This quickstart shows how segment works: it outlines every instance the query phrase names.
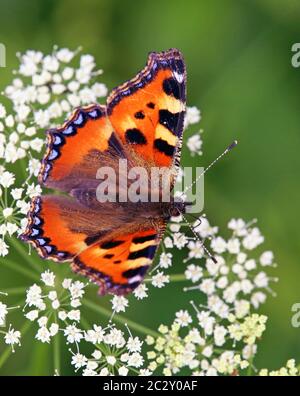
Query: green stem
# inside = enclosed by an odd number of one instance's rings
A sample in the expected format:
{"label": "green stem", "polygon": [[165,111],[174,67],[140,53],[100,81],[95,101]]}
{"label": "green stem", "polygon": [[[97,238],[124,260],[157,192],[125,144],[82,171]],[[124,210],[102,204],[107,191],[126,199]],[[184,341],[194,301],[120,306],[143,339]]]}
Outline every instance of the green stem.
{"label": "green stem", "polygon": [[13,261],[5,258],[6,259],[0,259],[1,263],[0,265],[5,265],[9,267],[11,269],[32,279],[36,281],[39,281],[39,276],[32,272],[32,271],[21,265],[19,265]]}
{"label": "green stem", "polygon": [[10,296],[13,295],[17,295],[25,293],[26,287],[17,287],[13,288],[1,289],[1,292],[6,293]]}
{"label": "green stem", "polygon": [[37,265],[34,261],[24,249],[20,242],[15,238],[11,238],[10,241],[12,245],[22,257],[34,270],[39,271],[39,269]]}
{"label": "green stem", "polygon": [[[59,331],[54,338],[53,348],[54,358],[54,372],[56,369],[59,374],[60,374],[60,364],[61,360],[60,355],[60,336]],[[55,318],[55,322],[57,323],[57,318]]]}
{"label": "green stem", "polygon": [[[175,275],[170,275],[169,278],[170,282],[178,282],[187,281],[187,280],[184,274],[173,274]],[[153,280],[149,279],[145,279],[145,283],[149,283]]]}
{"label": "green stem", "polygon": [[[131,328],[143,334],[148,335],[155,337],[159,336],[160,335],[156,332],[125,317],[116,314],[115,316],[114,314],[114,320],[120,323],[124,324],[128,324],[129,328]],[[90,300],[84,299],[83,303],[89,308],[94,311],[99,313],[107,317],[111,317],[111,313],[112,314],[110,310],[103,307]]]}

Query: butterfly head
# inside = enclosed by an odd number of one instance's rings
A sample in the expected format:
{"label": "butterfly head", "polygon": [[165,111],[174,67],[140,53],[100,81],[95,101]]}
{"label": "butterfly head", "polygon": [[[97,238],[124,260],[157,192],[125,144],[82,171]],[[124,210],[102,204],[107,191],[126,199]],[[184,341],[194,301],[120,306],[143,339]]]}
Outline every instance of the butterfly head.
{"label": "butterfly head", "polygon": [[182,200],[178,200],[178,198],[175,202],[175,200],[170,202],[164,209],[164,216],[167,220],[168,219],[171,217],[176,217],[181,215],[182,214],[186,213],[186,208],[189,204],[189,203]]}

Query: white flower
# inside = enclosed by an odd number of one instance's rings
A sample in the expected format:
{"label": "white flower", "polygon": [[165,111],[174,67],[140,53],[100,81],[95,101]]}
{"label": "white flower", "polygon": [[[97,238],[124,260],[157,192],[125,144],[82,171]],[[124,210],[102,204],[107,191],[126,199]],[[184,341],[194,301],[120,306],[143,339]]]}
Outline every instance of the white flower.
{"label": "white flower", "polygon": [[247,260],[244,265],[244,267],[247,271],[251,271],[255,269],[257,267],[256,264],[255,260],[253,259],[249,259],[251,260]]}
{"label": "white flower", "polygon": [[189,254],[189,258],[202,258],[204,254],[203,245],[203,243],[199,241],[190,241],[188,244]]}
{"label": "white flower", "polygon": [[187,243],[188,241],[186,235],[178,232],[174,234],[173,235],[173,240],[174,244],[178,249],[182,249]]}
{"label": "white flower", "polygon": [[94,85],[93,83],[92,90],[93,92],[96,97],[103,97],[107,96],[108,91],[106,86],[104,85],[106,84],[99,83],[95,83]]}
{"label": "white flower", "polygon": [[43,316],[39,318],[38,323],[40,327],[46,326],[48,321],[48,320],[47,316]]}
{"label": "white flower", "polygon": [[55,56],[47,55],[49,56],[45,56],[43,60],[43,65],[45,69],[51,72],[53,72],[57,71],[59,67],[59,63]]}
{"label": "white flower", "polygon": [[24,188],[15,188],[11,190],[11,195],[14,200],[19,200],[21,197],[24,190],[22,189]]}
{"label": "white flower", "polygon": [[62,287],[66,289],[69,289],[70,288],[72,283],[72,279],[66,278],[65,278],[62,283]]}
{"label": "white flower", "polygon": [[201,118],[201,114],[199,109],[197,107],[193,106],[191,107],[187,107],[186,111],[185,120],[185,127],[186,129],[189,125],[198,123],[199,122]]}
{"label": "white flower", "polygon": [[207,278],[202,281],[200,285],[200,290],[204,293],[208,295],[211,295],[215,290],[215,283],[213,279]]}
{"label": "white flower", "polygon": [[39,308],[40,307],[43,305],[43,300],[41,296],[41,292],[42,292],[41,288],[35,284],[34,285],[30,287],[27,291],[26,300],[26,304],[28,304],[30,306],[35,306]]}
{"label": "white flower", "polygon": [[232,254],[238,254],[240,250],[240,243],[239,239],[235,238],[231,238],[227,243],[227,250]]}
{"label": "white flower", "polygon": [[6,115],[6,111],[5,107],[1,104],[0,105],[0,118],[4,118]]}
{"label": "white flower", "polygon": [[202,155],[202,151],[201,150],[203,142],[199,134],[198,133],[188,138],[188,139],[186,144],[192,155],[196,154],[201,155]]}
{"label": "white flower", "polygon": [[0,238],[0,256],[4,256],[3,257],[7,255],[9,251],[8,250],[8,246],[4,241],[4,240]]}
{"label": "white flower", "polygon": [[86,330],[85,336],[85,340],[94,344],[100,343],[103,341],[105,332],[104,331],[101,326],[98,326],[94,324],[93,327],[94,328],[87,331]]}
{"label": "white flower", "polygon": [[173,246],[173,242],[171,238],[170,237],[166,237],[165,239],[164,237],[164,244],[166,248],[172,248]]}
{"label": "white flower", "polygon": [[152,285],[155,287],[160,288],[164,287],[166,283],[169,283],[169,276],[164,274],[163,272],[159,272],[153,276],[152,279]]}
{"label": "white flower", "polygon": [[79,298],[83,297],[84,293],[84,290],[85,284],[79,281],[76,281],[70,285],[69,289],[73,299],[78,298]]}
{"label": "white flower", "polygon": [[62,72],[62,76],[64,80],[69,80],[73,77],[74,73],[74,69],[70,67],[66,67]]}
{"label": "white flower", "polygon": [[92,355],[95,359],[100,360],[100,359],[102,356],[101,350],[100,352],[97,348],[92,354]]}
{"label": "white flower", "polygon": [[47,110],[39,110],[34,113],[34,118],[35,124],[42,128],[46,128],[49,124],[50,119],[49,114]]}
{"label": "white flower", "polygon": [[126,342],[121,331],[115,328],[113,328],[109,333],[105,335],[104,340],[108,345],[115,346],[118,348],[120,348],[124,346]]}
{"label": "white flower", "polygon": [[106,355],[106,360],[109,365],[114,366],[116,364],[117,360],[115,357],[115,356],[108,355],[107,357]]}
{"label": "white flower", "polygon": [[59,61],[66,63],[68,63],[72,60],[74,56],[74,52],[73,52],[66,48],[62,48],[57,51],[56,56]]}
{"label": "white flower", "polygon": [[176,317],[175,321],[182,327],[186,327],[187,326],[191,323],[192,323],[192,319],[188,312],[189,311],[183,310],[179,310],[181,311],[176,312]]}
{"label": "white flower", "polygon": [[141,369],[139,375],[140,376],[151,376],[152,374],[152,372],[148,369]]}
{"label": "white flower", "polygon": [[[12,349],[15,344],[20,345],[21,345],[20,340],[21,334],[20,332],[15,330],[12,328],[10,328],[8,332],[6,334],[4,338],[5,339],[5,343],[12,346]],[[14,352],[14,349],[13,350]]]}
{"label": "white flower", "polygon": [[272,265],[274,258],[273,252],[271,251],[265,251],[260,257],[260,264],[263,266],[268,266]]}
{"label": "white flower", "polygon": [[8,115],[5,119],[5,122],[6,126],[10,128],[14,126],[15,122],[13,117],[12,115]]}
{"label": "white flower", "polygon": [[201,312],[197,314],[197,319],[198,317],[199,324],[204,330],[206,335],[211,335],[213,332],[213,327],[215,322],[215,318],[211,317],[209,313],[210,312],[202,311]]}
{"label": "white flower", "polygon": [[171,266],[172,264],[172,255],[171,253],[167,253],[163,252],[160,256],[159,266],[163,268],[167,268]]}
{"label": "white flower", "polygon": [[187,279],[192,281],[194,283],[201,279],[203,275],[203,271],[202,268],[193,264],[189,264],[185,272],[185,275]]}
{"label": "white flower", "polygon": [[263,304],[266,300],[266,294],[262,292],[256,292],[252,295],[251,300],[252,305],[257,309],[261,304]]}
{"label": "white flower", "polygon": [[46,327],[47,326],[44,326],[40,327],[35,337],[35,338],[44,343],[49,343],[51,335],[49,331]]}
{"label": "white flower", "polygon": [[50,330],[50,335],[53,337],[54,336],[58,333],[59,329],[59,327],[57,323],[53,323],[50,325],[49,332]]}
{"label": "white flower", "polygon": [[218,236],[219,237],[214,238],[211,243],[211,247],[215,253],[221,254],[225,252],[227,247],[227,243],[226,242],[222,237]]}
{"label": "white flower", "polygon": [[7,307],[7,305],[2,303],[1,301],[0,303],[0,326],[3,326],[4,325],[6,316],[8,312]]}
{"label": "white flower", "polygon": [[0,175],[0,186],[1,184],[4,188],[8,188],[15,183],[15,177],[13,173],[6,171]]}
{"label": "white flower", "polygon": [[80,321],[80,311],[78,310],[71,310],[70,312],[69,310],[68,317],[70,320],[74,320],[78,322]]}
{"label": "white flower", "polygon": [[78,369],[86,366],[88,361],[88,359],[83,355],[79,353],[72,355],[72,359],[71,364],[75,366],[76,369]]}
{"label": "white flower", "polygon": [[[41,279],[47,287],[48,286],[54,286],[55,278],[55,277],[54,273],[49,270],[47,270],[41,274]],[[55,295],[54,300],[56,297]]]}
{"label": "white flower", "polygon": [[58,316],[59,319],[63,321],[64,321],[66,320],[68,315],[67,314],[65,311],[59,311]]}
{"label": "white flower", "polygon": [[213,348],[210,346],[206,346],[202,351],[202,355],[208,358],[213,354]]}
{"label": "white flower", "polygon": [[130,356],[128,360],[128,366],[132,366],[133,367],[138,368],[142,365],[144,361],[143,356],[136,352],[131,355]]}
{"label": "white flower", "polygon": [[79,329],[74,325],[68,325],[64,330],[64,334],[67,338],[67,342],[70,343],[78,343],[83,338],[82,331]]}
{"label": "white flower", "polygon": [[42,191],[40,186],[39,185],[35,185],[33,182],[32,184],[27,186],[26,194],[31,198],[32,198],[41,194]]}
{"label": "white flower", "polygon": [[222,346],[226,342],[225,337],[227,333],[227,331],[225,327],[223,326],[216,326],[214,330],[214,339],[216,346]]}
{"label": "white flower", "polygon": [[142,344],[143,344],[138,337],[132,338],[134,337],[130,337],[127,342],[127,348],[129,351],[130,352],[140,352],[141,350]]}
{"label": "white flower", "polygon": [[147,286],[143,283],[144,284],[140,284],[133,292],[133,293],[138,300],[145,298],[148,296],[147,292],[148,290]]}
{"label": "white flower", "polygon": [[121,376],[127,376],[128,372],[129,372],[128,368],[124,367],[126,366],[121,366],[118,370],[118,374]]}
{"label": "white flower", "polygon": [[255,227],[245,236],[242,243],[243,243],[244,248],[248,250],[252,250],[262,243],[264,242],[264,238],[257,227]]}
{"label": "white flower", "polygon": [[228,228],[234,231],[237,236],[242,236],[246,235],[247,231],[246,227],[246,223],[241,219],[232,219],[228,224]]}
{"label": "white flower", "polygon": [[123,296],[119,296],[115,295],[112,300],[112,307],[114,311],[118,313],[119,312],[125,312],[126,308],[128,305],[128,300]]}
{"label": "white flower", "polygon": [[58,309],[60,306],[60,304],[58,300],[57,299],[53,301],[51,305],[54,310]]}
{"label": "white flower", "polygon": [[106,367],[102,369],[101,370],[99,374],[99,376],[108,376],[109,375],[109,371]]}
{"label": "white flower", "polygon": [[265,272],[261,272],[255,277],[254,281],[255,285],[260,288],[267,288],[269,283],[269,279],[266,273]]}
{"label": "white flower", "polygon": [[240,300],[235,302],[235,314],[237,317],[238,318],[242,318],[248,314],[250,310],[250,303],[246,300]]}
{"label": "white flower", "polygon": [[29,312],[25,314],[25,317],[31,321],[33,321],[37,319],[39,314],[39,311],[37,310],[33,310],[29,311]]}

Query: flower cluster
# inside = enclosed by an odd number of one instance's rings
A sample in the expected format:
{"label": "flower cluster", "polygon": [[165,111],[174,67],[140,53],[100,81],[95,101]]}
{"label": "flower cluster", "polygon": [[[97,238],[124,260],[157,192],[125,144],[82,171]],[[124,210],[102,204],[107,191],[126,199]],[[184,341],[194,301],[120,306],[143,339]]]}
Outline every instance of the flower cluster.
{"label": "flower cluster", "polygon": [[72,364],[76,370],[81,369],[84,376],[96,376],[119,375],[124,376],[130,374],[148,375],[150,372],[141,368],[144,362],[144,359],[141,353],[143,342],[137,337],[133,337],[127,326],[129,336],[126,340],[125,333],[118,329],[114,325],[110,325],[104,328],[98,325],[94,324],[92,328],[84,332],[84,339],[93,349],[89,357],[81,354],[78,348],[76,352],[71,351],[72,355]]}
{"label": "flower cluster", "polygon": [[287,361],[286,366],[281,368],[277,370],[273,370],[269,371],[268,369],[264,369],[260,370],[259,375],[262,376],[300,376],[300,372],[298,367],[296,367],[294,358]]}
{"label": "flower cluster", "polygon": [[[192,375],[203,376],[229,375],[238,374],[250,366],[256,349],[255,340],[261,336],[265,328],[266,317],[254,314],[241,320],[231,314],[227,321],[217,322],[217,318],[202,311],[198,310],[193,302],[192,304],[196,310],[196,319],[186,311],[181,310],[177,312],[175,321],[170,328],[162,324],[158,329],[160,334],[158,337],[147,336],[146,342],[151,350],[147,352],[148,368],[152,371],[161,370],[163,375],[169,375],[178,374],[182,369],[189,370]],[[237,346],[237,341],[241,342]]]}
{"label": "flower cluster", "polygon": [[[10,323],[7,327],[7,317],[9,310],[16,308],[20,308],[18,307],[9,307],[7,304],[0,301],[0,335],[4,335],[4,340],[7,345],[11,345],[13,353],[15,351],[14,348],[15,345],[21,345],[20,339],[21,337],[21,332],[17,330],[14,329]],[[0,295],[5,296],[8,294],[0,292]]]}
{"label": "flower cluster", "polygon": [[[228,229],[232,232],[227,240],[218,234],[218,228],[210,226],[208,221],[204,216],[200,225],[194,224],[194,230],[201,239],[209,238],[212,252],[208,257],[203,247],[203,242],[199,241],[186,243],[189,253],[186,260],[189,264],[185,272],[186,278],[196,285],[187,288],[184,290],[198,290],[206,295],[208,307],[222,317],[227,317],[232,309],[238,317],[242,317],[249,313],[250,307],[258,308],[266,299],[266,292],[274,294],[269,283],[278,279],[270,276],[266,271],[267,267],[275,267],[273,252],[265,251],[257,258],[253,257],[252,251],[265,241],[258,228],[253,226],[254,222],[247,223],[240,219],[232,219],[228,224]],[[202,258],[202,265],[195,262],[197,258]]]}
{"label": "flower cluster", "polygon": [[82,300],[84,293],[85,284],[79,281],[74,281],[71,279],[65,279],[61,282],[56,281],[55,274],[48,270],[41,274],[41,285],[33,284],[26,292],[26,303],[24,307],[25,317],[33,322],[36,321],[39,327],[35,337],[40,341],[44,343],[49,343],[54,336],[60,331],[62,331],[68,343],[79,343],[83,336],[82,332],[77,326],[81,319],[79,307],[82,305]]}
{"label": "flower cluster", "polygon": [[103,72],[95,69],[96,65],[93,56],[83,54],[79,57],[79,50],[73,51],[66,49],[54,48],[52,54],[46,55],[38,51],[28,51],[24,54],[19,54],[20,65],[11,84],[5,88],[4,95],[12,102],[12,110],[10,114],[2,104],[0,108],[0,135],[1,147],[0,158],[4,158],[6,163],[13,163],[19,159],[25,158],[28,152],[40,153],[44,144],[44,137],[39,132],[61,123],[72,110],[78,106],[95,102],[107,94],[107,88],[103,83],[95,82],[95,77]]}
{"label": "flower cluster", "polygon": [[26,216],[29,209],[31,198],[41,193],[41,187],[31,180],[31,175],[21,185],[17,186],[15,185],[16,181],[16,177],[14,173],[7,171],[4,167],[0,165],[0,256],[6,256],[9,252],[9,246],[8,242],[10,238],[20,233],[26,226],[27,221]]}

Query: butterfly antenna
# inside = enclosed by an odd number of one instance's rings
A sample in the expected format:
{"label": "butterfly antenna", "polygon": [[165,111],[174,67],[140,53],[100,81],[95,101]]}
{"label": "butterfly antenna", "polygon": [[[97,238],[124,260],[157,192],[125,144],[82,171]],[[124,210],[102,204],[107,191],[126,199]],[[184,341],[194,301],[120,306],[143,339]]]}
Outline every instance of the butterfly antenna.
{"label": "butterfly antenna", "polygon": [[181,214],[183,218],[193,233],[196,238],[201,244],[202,247],[204,251],[211,260],[216,264],[217,264],[217,260],[216,259],[205,246],[204,244],[204,240],[201,238],[199,236],[196,232],[195,229],[195,227],[191,226],[191,225],[187,220],[183,213],[181,211]]}
{"label": "butterfly antenna", "polygon": [[228,153],[235,147],[236,147],[238,143],[237,140],[234,140],[216,159],[210,163],[208,167],[204,169],[202,173],[188,186],[186,187],[182,193],[183,196],[187,191],[191,189],[195,183],[197,183],[200,178],[204,176],[205,173],[211,168],[223,157]]}

